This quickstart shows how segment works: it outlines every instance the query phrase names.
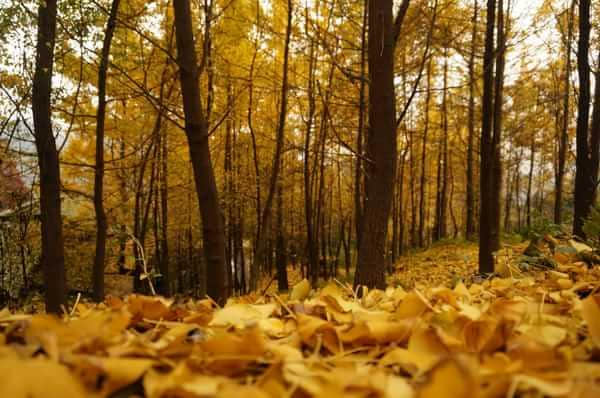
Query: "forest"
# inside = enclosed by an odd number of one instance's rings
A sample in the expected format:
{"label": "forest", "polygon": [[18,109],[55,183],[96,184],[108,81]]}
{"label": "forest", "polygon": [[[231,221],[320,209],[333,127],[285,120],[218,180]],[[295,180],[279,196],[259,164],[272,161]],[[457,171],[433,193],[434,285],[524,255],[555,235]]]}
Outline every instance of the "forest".
{"label": "forest", "polygon": [[600,1],[581,0],[0,0],[0,397],[345,397],[600,397],[600,205],[597,200],[600,160]]}

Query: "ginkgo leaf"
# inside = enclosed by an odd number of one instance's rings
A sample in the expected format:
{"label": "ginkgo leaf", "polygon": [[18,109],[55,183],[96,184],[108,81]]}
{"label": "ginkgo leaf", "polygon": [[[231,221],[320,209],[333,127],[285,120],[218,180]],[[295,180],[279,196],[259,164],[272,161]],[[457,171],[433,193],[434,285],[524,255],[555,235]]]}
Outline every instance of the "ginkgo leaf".
{"label": "ginkgo leaf", "polygon": [[294,286],[290,294],[290,300],[302,300],[306,298],[309,294],[311,289],[310,283],[307,279],[303,279],[303,280]]}
{"label": "ginkgo leaf", "polygon": [[479,384],[473,371],[462,362],[456,359],[450,358],[440,362],[428,372],[426,382],[418,390],[417,398],[437,398],[441,397],[454,398],[476,398],[479,394]]}
{"label": "ginkgo leaf", "polygon": [[33,360],[7,359],[0,359],[0,373],[2,376],[2,381],[0,384],[0,397],[24,398],[67,397],[71,397],[76,398],[89,396],[81,384],[66,367],[50,360],[37,359]]}
{"label": "ginkgo leaf", "polygon": [[587,324],[590,336],[596,347],[600,347],[600,312],[599,297],[596,295],[589,296],[582,301],[582,315]]}

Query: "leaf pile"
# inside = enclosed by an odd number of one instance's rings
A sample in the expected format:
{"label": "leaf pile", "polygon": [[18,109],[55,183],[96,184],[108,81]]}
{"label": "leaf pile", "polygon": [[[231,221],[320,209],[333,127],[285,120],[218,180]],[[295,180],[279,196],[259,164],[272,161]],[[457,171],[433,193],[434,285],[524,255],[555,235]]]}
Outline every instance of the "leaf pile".
{"label": "leaf pile", "polygon": [[132,295],[124,299],[110,298],[98,307],[80,303],[64,320],[41,314],[32,316],[0,311],[0,397],[238,397],[392,397],[396,398],[479,397],[600,397],[600,294],[595,293],[600,281],[600,271],[564,256],[557,270],[493,279],[467,285],[459,281],[453,288],[440,286],[420,287],[408,291],[399,286],[365,292],[360,299],[348,286],[336,282],[314,291],[306,280],[297,284],[288,295],[248,296],[231,300],[224,308],[218,308],[209,300],[176,302],[162,298]]}

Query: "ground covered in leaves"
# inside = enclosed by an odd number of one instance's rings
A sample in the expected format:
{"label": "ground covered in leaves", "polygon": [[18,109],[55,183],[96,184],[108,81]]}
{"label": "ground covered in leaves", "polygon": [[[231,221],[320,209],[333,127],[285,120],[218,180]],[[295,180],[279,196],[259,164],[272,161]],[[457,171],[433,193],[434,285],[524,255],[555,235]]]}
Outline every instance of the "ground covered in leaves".
{"label": "ground covered in leaves", "polygon": [[600,282],[600,270],[581,261],[576,250],[554,250],[538,257],[522,256],[527,245],[508,246],[497,254],[498,276],[486,279],[473,277],[477,254],[475,245],[446,245],[402,258],[387,291],[370,290],[360,297],[350,287],[337,280],[319,289],[312,289],[306,280],[297,284],[289,294],[270,293],[233,299],[222,309],[209,300],[169,300],[161,298],[131,295],[125,298],[109,298],[100,307],[80,302],[62,319],[47,316],[0,312],[0,397],[328,397],[422,397],[600,397],[600,294],[595,294]]}

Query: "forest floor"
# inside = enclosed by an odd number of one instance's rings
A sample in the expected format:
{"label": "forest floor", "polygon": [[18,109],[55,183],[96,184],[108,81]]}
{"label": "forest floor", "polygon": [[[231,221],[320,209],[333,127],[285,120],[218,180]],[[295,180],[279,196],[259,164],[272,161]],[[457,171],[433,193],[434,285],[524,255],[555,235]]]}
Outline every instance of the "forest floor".
{"label": "forest floor", "polygon": [[[505,245],[497,255],[497,275],[486,279],[476,276],[477,246],[470,243],[444,242],[429,249],[404,255],[399,261],[386,291],[371,290],[359,297],[343,277],[314,290],[306,280],[298,281],[289,293],[277,293],[271,286],[264,295],[254,294],[231,300],[221,309],[212,300],[168,299],[136,295],[109,298],[99,307],[79,301],[62,320],[47,316],[0,312],[0,397],[212,397],[386,397],[409,398],[525,397],[600,397],[600,293],[600,268],[586,263],[591,254],[584,245],[550,238],[537,244],[519,243]],[[291,271],[290,282],[301,279]]]}

